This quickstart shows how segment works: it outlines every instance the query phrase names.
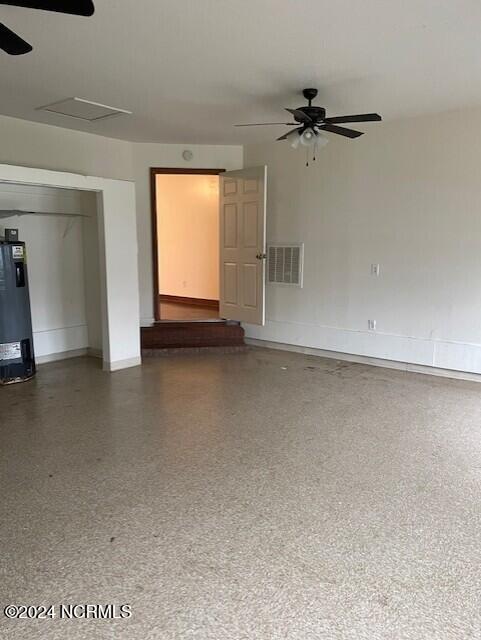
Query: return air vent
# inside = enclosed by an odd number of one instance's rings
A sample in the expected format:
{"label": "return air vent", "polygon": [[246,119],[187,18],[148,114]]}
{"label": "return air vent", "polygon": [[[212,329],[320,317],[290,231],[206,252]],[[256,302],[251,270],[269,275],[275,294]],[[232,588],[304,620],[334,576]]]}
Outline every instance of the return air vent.
{"label": "return air vent", "polygon": [[268,282],[271,284],[278,284],[302,287],[303,271],[303,244],[276,244],[274,245],[269,245],[268,252]]}

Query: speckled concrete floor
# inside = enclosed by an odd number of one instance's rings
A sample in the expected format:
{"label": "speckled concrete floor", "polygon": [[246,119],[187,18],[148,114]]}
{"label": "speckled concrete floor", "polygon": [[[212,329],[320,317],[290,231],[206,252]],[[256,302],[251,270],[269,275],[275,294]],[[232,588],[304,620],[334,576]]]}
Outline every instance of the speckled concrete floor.
{"label": "speckled concrete floor", "polygon": [[99,371],[95,360],[83,359],[43,366],[35,382],[0,390],[1,521],[0,604],[130,603],[133,618],[117,622],[72,620],[8,621],[0,615],[0,637],[4,640],[198,640],[436,640],[481,638],[481,385],[273,351],[253,350],[244,353],[178,356],[147,361],[143,367],[109,375]]}

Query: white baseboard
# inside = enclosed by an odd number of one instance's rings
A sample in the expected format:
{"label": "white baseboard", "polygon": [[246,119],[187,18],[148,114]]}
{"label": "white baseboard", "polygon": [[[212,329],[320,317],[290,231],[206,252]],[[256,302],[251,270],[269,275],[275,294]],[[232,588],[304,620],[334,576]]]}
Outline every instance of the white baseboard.
{"label": "white baseboard", "polygon": [[471,374],[481,374],[481,344],[448,340],[441,338],[400,335],[375,331],[359,330],[319,325],[314,323],[294,321],[285,321],[269,319],[264,327],[244,324],[247,338],[260,340],[306,348],[370,358],[382,361],[408,363],[412,365]]}
{"label": "white baseboard", "polygon": [[481,382],[481,374],[472,373],[446,369],[432,366],[414,364],[398,361],[382,359],[373,357],[350,354],[320,349],[251,338],[245,338],[246,344],[261,347],[287,351],[352,362],[393,369],[436,376],[479,382]]}
{"label": "white baseboard", "polygon": [[112,372],[128,368],[139,366],[143,363],[141,357],[133,358],[111,362],[103,360],[103,370],[108,372]]}
{"label": "white baseboard", "polygon": [[56,353],[35,357],[36,364],[39,365],[78,357],[82,357],[88,355],[88,350],[84,348],[82,349],[77,349]]}
{"label": "white baseboard", "polygon": [[[79,349],[71,350],[40,356],[35,358],[36,362],[38,365],[79,357],[83,357],[87,356],[102,359],[102,354],[101,350],[90,348]],[[112,372],[127,368],[141,365],[142,361],[141,357],[127,359],[113,362],[103,361],[103,371]]]}
{"label": "white baseboard", "polygon": [[[88,346],[88,331],[86,325],[73,326],[49,329],[34,330],[33,334],[34,344],[34,348],[37,362],[46,362],[60,359],[58,356],[62,354],[80,350],[86,350]],[[41,360],[44,358],[53,358],[49,360]]]}

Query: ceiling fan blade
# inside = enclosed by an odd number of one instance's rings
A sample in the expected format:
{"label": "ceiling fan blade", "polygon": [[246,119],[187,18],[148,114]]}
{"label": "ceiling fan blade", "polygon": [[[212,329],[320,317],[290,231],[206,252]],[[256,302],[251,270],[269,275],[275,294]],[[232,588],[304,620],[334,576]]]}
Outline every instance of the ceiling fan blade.
{"label": "ceiling fan blade", "polygon": [[382,117],[376,113],[368,113],[370,114],[348,115],[344,116],[332,117],[325,118],[324,122],[331,123],[341,123],[360,122],[381,121]]}
{"label": "ceiling fan blade", "polygon": [[22,55],[32,51],[33,47],[19,36],[9,29],[4,24],[0,23],[0,48],[10,55]]}
{"label": "ceiling fan blade", "polygon": [[307,124],[311,124],[313,122],[311,118],[302,111],[298,109],[292,109],[286,108],[286,110],[294,116],[297,121]]}
{"label": "ceiling fan blade", "polygon": [[286,139],[293,133],[302,129],[302,127],[300,127],[295,129],[294,129],[279,137],[276,141],[281,141]]}
{"label": "ceiling fan blade", "polygon": [[356,131],[351,129],[330,124],[324,124],[317,127],[322,130],[323,130],[350,138],[356,138],[364,134],[362,132]]}
{"label": "ceiling fan blade", "polygon": [[297,123],[288,123],[282,122],[284,123],[277,122],[279,123],[262,123],[242,124],[236,124],[233,126],[238,127],[261,126],[279,125],[292,126],[296,126]]}
{"label": "ceiling fan blade", "polygon": [[93,15],[95,8],[92,0],[8,0],[1,0],[0,4],[16,6],[20,7],[50,11],[83,16],[89,16]]}

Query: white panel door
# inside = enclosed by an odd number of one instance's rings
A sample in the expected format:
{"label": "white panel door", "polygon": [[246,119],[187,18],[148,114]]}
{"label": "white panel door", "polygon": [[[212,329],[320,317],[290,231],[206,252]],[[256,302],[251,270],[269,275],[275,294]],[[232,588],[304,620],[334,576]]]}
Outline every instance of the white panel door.
{"label": "white panel door", "polygon": [[220,317],[259,325],[265,324],[266,203],[266,182],[267,168],[263,166],[224,173],[220,174]]}

